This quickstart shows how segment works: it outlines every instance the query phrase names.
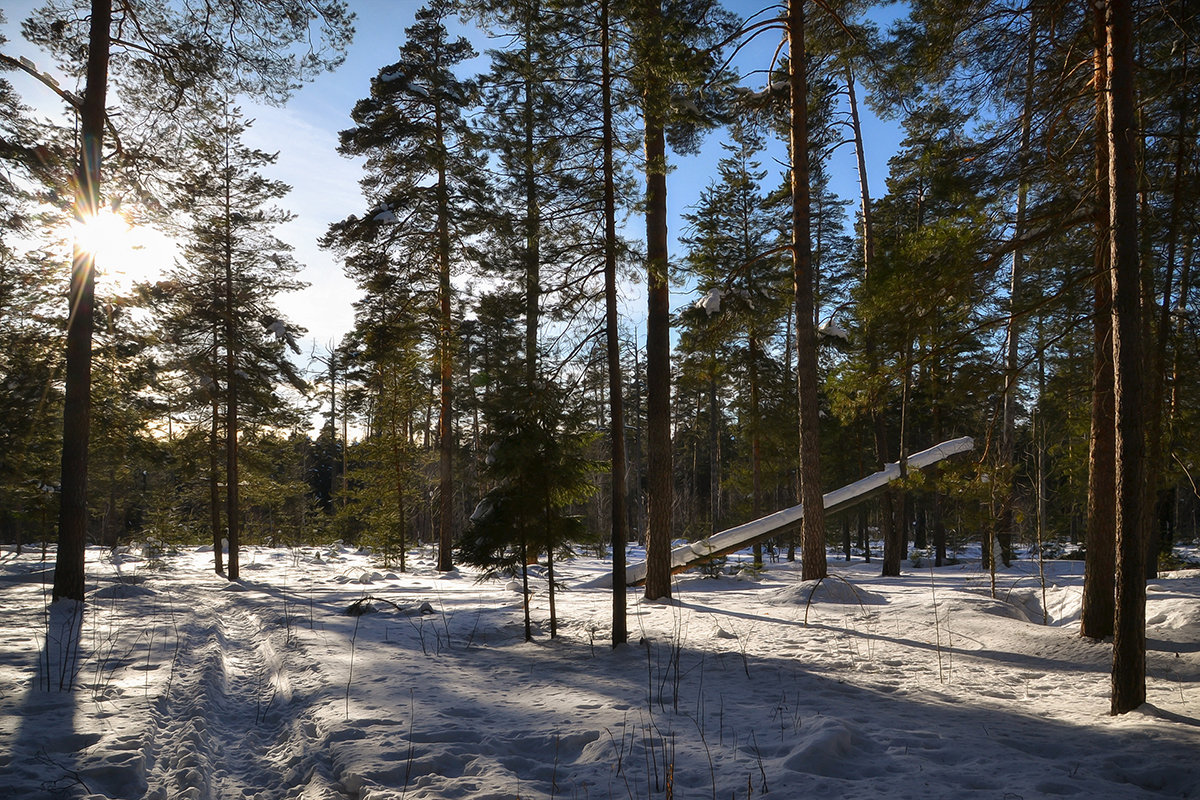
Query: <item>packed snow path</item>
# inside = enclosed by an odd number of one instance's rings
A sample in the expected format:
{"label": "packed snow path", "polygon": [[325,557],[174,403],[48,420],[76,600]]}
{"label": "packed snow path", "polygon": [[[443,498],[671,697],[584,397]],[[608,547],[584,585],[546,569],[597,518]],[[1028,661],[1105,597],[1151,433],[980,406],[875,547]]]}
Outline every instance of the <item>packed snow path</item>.
{"label": "packed snow path", "polygon": [[237,797],[256,797],[255,786],[267,797],[276,796],[279,787],[304,787],[328,774],[327,750],[319,746],[318,726],[305,716],[305,697],[295,697],[292,675],[306,677],[302,691],[308,693],[325,682],[316,665],[287,627],[268,629],[257,611],[244,607],[240,591],[217,592],[206,616],[193,618],[180,643],[165,695],[157,702],[144,748],[149,771],[147,798],[154,800],[220,800]]}
{"label": "packed snow path", "polygon": [[[803,517],[803,505],[797,505],[720,532],[701,540],[673,548],[671,552],[671,572],[676,573],[685,571],[697,565],[742,549],[762,540],[779,535],[798,524]],[[885,465],[884,469],[824,495],[823,503],[826,513],[839,511],[863,501],[879,492],[891,482],[901,478],[905,469],[924,469],[952,456],[970,451],[975,447],[972,437],[960,437],[934,446],[912,455],[906,460],[903,468],[896,462]],[[632,586],[643,583],[646,578],[646,563],[631,564],[626,570],[626,584]],[[611,585],[611,577],[599,579],[597,586]]]}

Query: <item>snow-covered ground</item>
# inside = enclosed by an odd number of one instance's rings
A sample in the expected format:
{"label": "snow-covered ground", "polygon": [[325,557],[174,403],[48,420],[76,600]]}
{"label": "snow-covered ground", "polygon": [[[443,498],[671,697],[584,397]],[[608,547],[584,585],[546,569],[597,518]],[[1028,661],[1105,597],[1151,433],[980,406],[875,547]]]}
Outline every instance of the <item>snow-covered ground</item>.
{"label": "snow-covered ground", "polygon": [[[36,552],[0,558],[0,797],[9,798],[542,798],[911,798],[1200,798],[1200,571],[1168,573],[1148,587],[1148,705],[1123,717],[1108,716],[1111,646],[1078,637],[1082,561],[1048,562],[1044,591],[1034,563],[1022,562],[997,576],[997,600],[976,560],[934,570],[909,565],[901,579],[880,579],[877,564],[831,562],[832,576],[819,585],[799,582],[798,567],[777,562],[757,577],[680,577],[674,603],[646,603],[630,591],[630,645],[610,648],[611,595],[586,585],[608,569],[600,559],[579,559],[560,566],[559,638],[548,639],[546,582],[535,587],[536,642],[524,643],[520,597],[503,581],[477,583],[469,572],[437,573],[430,553],[413,552],[409,574],[389,573],[364,554],[335,547],[247,549],[240,585],[211,574],[211,552],[189,551],[149,560],[139,552],[88,551],[89,601],[81,607],[47,607],[49,567]],[[365,596],[372,613],[345,613]],[[77,629],[81,647],[62,648]]]}

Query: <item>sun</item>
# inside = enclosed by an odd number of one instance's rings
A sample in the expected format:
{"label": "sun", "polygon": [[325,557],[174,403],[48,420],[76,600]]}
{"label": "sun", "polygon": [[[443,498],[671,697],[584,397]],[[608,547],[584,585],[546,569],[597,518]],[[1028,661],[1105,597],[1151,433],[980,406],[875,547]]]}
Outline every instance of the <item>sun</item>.
{"label": "sun", "polygon": [[118,292],[127,291],[136,283],[153,281],[170,267],[174,260],[176,248],[174,242],[161,232],[145,225],[135,225],[119,212],[106,208],[73,225],[76,244],[94,255],[97,278],[109,284],[106,288]]}

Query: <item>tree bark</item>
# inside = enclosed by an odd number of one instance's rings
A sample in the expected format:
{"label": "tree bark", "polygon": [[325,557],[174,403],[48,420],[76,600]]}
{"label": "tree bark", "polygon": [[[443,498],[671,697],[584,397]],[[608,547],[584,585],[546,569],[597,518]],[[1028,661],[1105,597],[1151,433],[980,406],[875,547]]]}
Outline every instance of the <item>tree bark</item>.
{"label": "tree bark", "polygon": [[1109,168],[1109,210],[1113,295],[1113,329],[1117,468],[1116,473],[1116,612],[1114,628],[1111,713],[1125,713],[1145,703],[1145,630],[1144,523],[1145,434],[1144,411],[1145,352],[1142,334],[1140,262],[1138,244],[1136,148],[1137,135],[1133,83],[1133,13],[1130,0],[1108,0],[1106,22],[1108,65]]}
{"label": "tree bark", "polygon": [[[69,314],[66,340],[65,392],[61,462],[59,534],[52,599],[66,598],[83,602],[85,586],[85,555],[88,521],[87,489],[91,404],[90,394],[94,313],[94,254],[81,247],[77,239],[74,247],[68,300]],[[84,224],[97,213],[101,204],[101,171],[112,14],[112,0],[92,0],[84,98],[80,110],[80,156],[77,172],[76,218]]]}
{"label": "tree bark", "polygon": [[[856,153],[860,193],[863,248],[863,282],[868,285],[875,273],[873,219],[864,145],[853,74],[847,66],[846,76],[851,114],[852,132]],[[900,572],[900,561],[887,543],[894,541],[894,491],[886,486],[880,496],[880,526],[881,538],[885,544],[882,574],[886,576],[898,576]],[[889,454],[883,397],[872,397],[871,421],[877,471],[883,468]],[[864,350],[870,374],[877,373],[879,366],[876,350],[874,325],[868,322],[864,327]],[[865,562],[870,562],[870,539],[867,535],[864,547]]]}
{"label": "tree bark", "polygon": [[[209,448],[209,484],[210,518],[214,549],[214,569],[217,574],[225,575],[225,570],[223,562],[221,517],[219,483],[221,442],[219,432],[220,411],[218,395],[215,393],[215,380],[211,411],[212,415]],[[218,374],[217,364],[213,363],[213,375]],[[214,329],[214,341],[216,341],[216,333]]]}
{"label": "tree bark", "polygon": [[625,440],[624,429],[623,387],[618,323],[616,203],[614,161],[614,131],[610,37],[610,0],[601,0],[602,136],[604,195],[604,239],[605,325],[610,414],[611,538],[613,583],[612,608],[612,643],[614,647],[627,642],[626,549],[628,537]]}
{"label": "tree bark", "polygon": [[788,39],[790,58],[790,121],[793,273],[797,340],[797,386],[799,397],[799,429],[800,493],[804,511],[801,524],[802,556],[802,578],[807,581],[827,576],[824,517],[820,467],[817,344],[814,317],[813,273],[810,243],[810,199],[808,151],[807,87],[804,0],[788,0]]}
{"label": "tree bark", "polygon": [[1095,239],[1093,293],[1093,337],[1094,349],[1087,507],[1086,554],[1080,633],[1086,637],[1102,640],[1112,635],[1115,615],[1115,426],[1112,327],[1112,279],[1110,273],[1108,154],[1107,65],[1104,5],[1100,0],[1093,6],[1096,155]]}
{"label": "tree bark", "polygon": [[[1005,385],[1003,397],[1001,433],[999,451],[999,478],[1003,481],[997,523],[997,538],[1001,546],[1001,555],[1006,566],[1010,565],[1016,525],[1014,512],[1016,415],[1017,397],[1020,380],[1020,308],[1025,271],[1025,255],[1019,243],[1013,250],[1011,263],[1009,309],[1005,348]],[[1023,240],[1026,230],[1028,183],[1025,174],[1032,130],[1033,88],[1037,32],[1036,21],[1033,16],[1037,12],[1031,10],[1029,38],[1026,56],[1025,82],[1021,120],[1019,154],[1019,169],[1013,239],[1017,244]]]}
{"label": "tree bark", "polygon": [[[646,165],[647,286],[648,302],[646,351],[648,483],[649,516],[647,538],[645,597],[650,600],[671,597],[670,554],[673,496],[671,437],[668,249],[665,118],[667,101],[663,85],[651,85],[643,90],[644,142]],[[662,12],[659,0],[651,0],[646,6],[647,35],[655,35],[661,27]]]}
{"label": "tree bark", "polygon": [[453,545],[454,503],[453,455],[454,441],[453,414],[453,382],[451,278],[451,247],[449,229],[449,190],[446,169],[444,129],[440,109],[435,106],[435,128],[440,155],[437,166],[437,197],[438,211],[436,239],[439,280],[439,333],[438,342],[440,401],[438,429],[439,441],[439,528],[438,571],[454,570],[452,551]]}
{"label": "tree bark", "polygon": [[237,327],[235,316],[235,294],[232,245],[232,202],[230,190],[229,142],[226,138],[224,270],[225,290],[225,373],[226,387],[225,432],[226,448],[226,522],[228,543],[227,576],[231,581],[239,581],[240,515],[238,452],[238,364]]}

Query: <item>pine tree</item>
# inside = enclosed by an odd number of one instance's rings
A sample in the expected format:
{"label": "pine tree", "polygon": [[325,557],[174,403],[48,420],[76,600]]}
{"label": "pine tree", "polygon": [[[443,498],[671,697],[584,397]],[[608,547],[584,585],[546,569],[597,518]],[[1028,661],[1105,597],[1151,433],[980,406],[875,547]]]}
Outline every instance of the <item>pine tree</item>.
{"label": "pine tree", "polygon": [[[882,373],[865,372],[850,379],[876,398],[888,394],[899,399],[898,452],[901,464],[912,449],[921,406],[913,392],[923,386],[934,388],[933,380],[915,381],[921,370],[928,372],[942,394],[980,342],[967,332],[982,325],[978,317],[993,283],[994,263],[988,256],[992,243],[987,214],[991,197],[977,163],[975,144],[960,132],[964,118],[941,103],[931,102],[904,120],[908,135],[891,163],[894,171],[888,182],[888,194],[875,203],[875,269],[860,291],[858,310],[862,326],[870,330],[876,353],[863,353],[859,365],[847,365],[850,370],[883,369]],[[883,575],[898,575],[905,548],[905,526],[900,519],[882,527],[893,535],[885,538]]]}
{"label": "pine tree", "polygon": [[47,514],[56,489],[55,450],[60,444],[53,430],[60,425],[61,397],[57,375],[61,367],[62,331],[56,320],[56,306],[66,289],[61,261],[53,250],[27,250],[25,243],[37,225],[33,190],[40,187],[51,197],[67,185],[62,148],[55,144],[55,132],[48,126],[39,130],[9,82],[0,76],[0,386],[5,387],[0,393],[0,535],[20,546],[24,536],[35,535],[48,540]]}
{"label": "pine tree", "polygon": [[[216,491],[223,476],[225,488],[225,529],[229,552],[225,571],[230,580],[239,580],[240,525],[242,506],[239,496],[239,435],[245,424],[280,411],[282,402],[275,389],[281,381],[301,389],[305,386],[286,352],[300,353],[296,340],[301,331],[283,318],[274,305],[277,294],[303,287],[294,277],[299,268],[291,254],[291,247],[276,237],[274,229],[291,218],[291,214],[271,204],[291,190],[286,184],[264,178],[259,170],[273,163],[277,156],[247,147],[241,140],[249,125],[239,110],[217,105],[189,141],[190,167],[182,177],[187,194],[180,200],[190,221],[183,249],[184,260],[156,290],[165,307],[163,327],[174,354],[175,368],[191,375],[191,402],[199,423],[207,410],[211,442],[210,485],[214,490],[212,515],[216,571],[222,570]],[[217,451],[223,451],[223,469],[218,466]]]}
{"label": "pine tree", "polygon": [[1128,0],[1110,0],[1106,8],[1108,135],[1109,236],[1111,257],[1116,444],[1116,614],[1114,628],[1111,713],[1123,714],[1138,707],[1146,700],[1145,581],[1144,569],[1145,547],[1145,440],[1143,383],[1145,374],[1137,211],[1137,127],[1135,112],[1133,9]]}
{"label": "pine tree", "polygon": [[[696,278],[701,300],[681,316],[686,329],[681,333],[680,347],[697,354],[705,352],[710,385],[709,438],[710,460],[715,453],[718,366],[744,377],[736,400],[746,412],[740,425],[749,438],[752,519],[764,514],[765,504],[762,470],[762,435],[764,430],[761,398],[768,346],[790,306],[778,240],[779,216],[762,191],[761,183],[766,174],[755,158],[762,147],[761,139],[739,120],[730,127],[730,141],[723,145],[728,154],[717,163],[718,179],[703,190],[695,211],[684,216],[690,227],[682,241],[689,249],[684,264]],[[715,464],[710,495],[712,525],[717,526]],[[732,347],[734,339],[744,339],[744,346]],[[756,560],[761,563],[761,546],[756,548]]]}
{"label": "pine tree", "polygon": [[[175,109],[206,92],[213,81],[233,92],[241,91],[279,101],[286,99],[298,80],[337,64],[352,34],[352,16],[340,0],[323,0],[317,4],[248,2],[237,6],[207,5],[201,9],[187,4],[135,2],[114,8],[111,0],[91,0],[89,14],[74,14],[70,4],[48,3],[24,23],[26,38],[50,50],[72,74],[84,75],[85,85],[79,111],[79,146],[74,213],[83,222],[101,209],[103,192],[101,166],[104,154],[106,112],[110,80],[131,89],[123,94],[124,102],[145,101],[145,107]],[[87,530],[88,445],[91,414],[90,383],[95,280],[93,255],[77,245],[73,254],[66,349],[60,526],[53,598],[84,599],[84,552]],[[317,21],[321,27],[320,44],[315,47],[310,28]],[[112,36],[115,24],[131,38]]]}
{"label": "pine tree", "polygon": [[465,38],[451,38],[443,22],[452,10],[446,0],[436,0],[417,12],[415,24],[407,29],[399,60],[382,68],[371,84],[371,96],[358,102],[351,113],[356,126],[341,133],[340,153],[366,157],[362,189],[374,209],[361,217],[353,216],[332,226],[322,242],[345,253],[347,273],[367,292],[367,304],[396,284],[412,287],[415,299],[436,344],[435,357],[439,380],[439,570],[453,569],[452,547],[455,518],[453,455],[456,440],[454,382],[455,327],[452,312],[454,294],[451,275],[462,268],[483,194],[483,167],[465,114],[476,92],[473,84],[459,79],[452,70],[475,53]]}
{"label": "pine tree", "polygon": [[369,311],[363,307],[350,343],[348,365],[359,382],[368,405],[364,410],[368,424],[366,436],[358,448],[352,473],[354,487],[351,511],[361,520],[364,541],[377,549],[387,565],[396,564],[402,572],[407,568],[407,551],[428,476],[433,466],[428,448],[419,445],[417,433],[427,394],[426,367],[428,347],[415,316],[402,312],[411,297],[399,286],[395,305],[374,305]]}
{"label": "pine tree", "polygon": [[645,595],[649,600],[671,596],[669,555],[672,532],[672,480],[670,422],[670,372],[667,202],[666,185],[668,140],[675,151],[684,153],[696,146],[701,129],[712,122],[718,87],[716,74],[720,66],[717,44],[733,31],[733,19],[711,0],[642,0],[630,4],[624,21],[634,36],[632,49],[633,65],[630,80],[639,97],[644,126],[646,251],[648,308],[646,336],[647,404],[647,482],[650,507],[647,541]]}

